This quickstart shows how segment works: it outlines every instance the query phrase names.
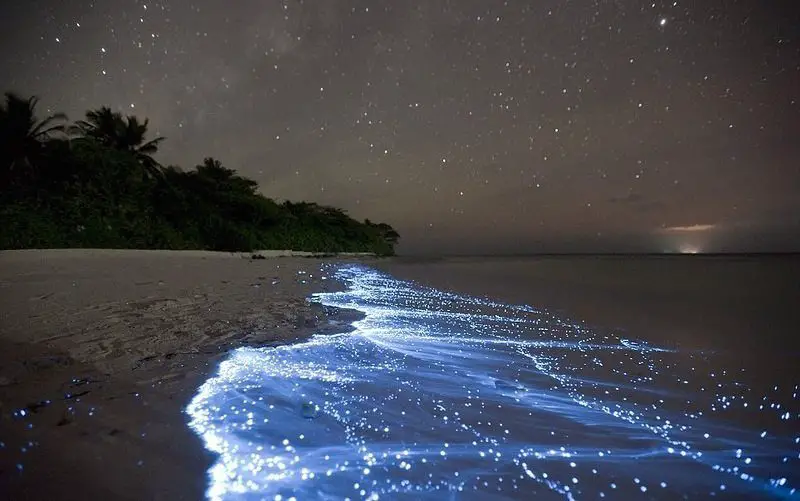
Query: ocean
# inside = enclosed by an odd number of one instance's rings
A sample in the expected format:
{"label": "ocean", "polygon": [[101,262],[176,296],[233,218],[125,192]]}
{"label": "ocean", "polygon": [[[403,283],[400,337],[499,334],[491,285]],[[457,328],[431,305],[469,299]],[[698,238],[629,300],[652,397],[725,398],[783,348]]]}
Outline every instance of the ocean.
{"label": "ocean", "polygon": [[796,497],[800,474],[800,372],[797,368],[800,262],[792,257],[601,257],[394,259],[371,266],[343,263],[326,265],[320,272],[342,284],[341,290],[315,293],[308,299],[324,306],[334,324],[344,311],[361,314],[346,332],[321,334],[290,346],[235,349],[198,391],[187,409],[191,427],[218,458],[209,472],[208,499],[690,499],[780,499]]}

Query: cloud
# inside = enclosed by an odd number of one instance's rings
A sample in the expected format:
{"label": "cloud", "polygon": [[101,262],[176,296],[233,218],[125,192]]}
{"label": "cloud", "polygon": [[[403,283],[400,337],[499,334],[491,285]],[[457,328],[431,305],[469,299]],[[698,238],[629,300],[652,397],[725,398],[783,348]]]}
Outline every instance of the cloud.
{"label": "cloud", "polygon": [[693,224],[695,225],[681,226],[677,226],[667,227],[660,230],[661,232],[668,233],[685,233],[683,232],[691,233],[706,232],[717,228],[717,225],[713,224]]}

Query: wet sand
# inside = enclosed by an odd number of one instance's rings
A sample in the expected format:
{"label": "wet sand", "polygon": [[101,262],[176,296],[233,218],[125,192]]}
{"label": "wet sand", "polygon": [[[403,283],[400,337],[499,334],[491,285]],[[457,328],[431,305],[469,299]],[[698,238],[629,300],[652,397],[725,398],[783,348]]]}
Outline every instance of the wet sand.
{"label": "wet sand", "polygon": [[336,288],[335,282],[321,280],[321,259],[289,257],[253,260],[232,254],[201,252],[78,250],[0,252],[0,499],[115,499],[202,500],[206,482],[205,471],[213,460],[187,426],[183,407],[230,349],[244,345],[260,346],[290,342],[331,327],[322,308],[305,301],[311,293]]}

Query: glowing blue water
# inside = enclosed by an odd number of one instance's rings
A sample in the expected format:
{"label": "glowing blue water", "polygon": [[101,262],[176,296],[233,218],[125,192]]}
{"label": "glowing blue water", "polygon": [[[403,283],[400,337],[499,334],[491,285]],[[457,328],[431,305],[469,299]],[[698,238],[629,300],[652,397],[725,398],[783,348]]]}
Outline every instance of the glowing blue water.
{"label": "glowing blue water", "polygon": [[349,334],[316,336],[305,342],[276,348],[238,348],[201,388],[187,409],[192,427],[219,458],[209,472],[209,499],[517,499],[641,499],[773,498],[794,497],[799,479],[798,386],[758,389],[741,383],[737,373],[717,369],[701,355],[667,351],[626,340],[600,336],[531,307],[506,305],[419,287],[359,266],[347,266],[333,271],[348,288],[345,292],[316,294],[312,299],[327,306],[359,310],[366,315]]}

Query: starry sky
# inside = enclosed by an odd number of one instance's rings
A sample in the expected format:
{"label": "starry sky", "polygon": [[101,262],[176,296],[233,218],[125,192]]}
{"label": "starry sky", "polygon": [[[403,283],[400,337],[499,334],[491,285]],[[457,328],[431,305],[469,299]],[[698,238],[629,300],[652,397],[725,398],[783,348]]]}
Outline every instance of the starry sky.
{"label": "starry sky", "polygon": [[725,0],[682,1],[588,0],[487,1],[483,0],[400,1],[266,0],[41,0],[0,4],[0,87],[40,98],[40,115],[61,110],[77,121],[87,109],[105,105],[150,120],[152,131],[167,138],[156,158],[163,163],[192,167],[210,155],[260,183],[262,193],[276,199],[305,200],[342,207],[355,217],[390,223],[403,235],[399,253],[516,253],[574,251],[709,251],[800,250],[800,4],[791,1]]}

